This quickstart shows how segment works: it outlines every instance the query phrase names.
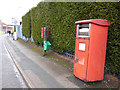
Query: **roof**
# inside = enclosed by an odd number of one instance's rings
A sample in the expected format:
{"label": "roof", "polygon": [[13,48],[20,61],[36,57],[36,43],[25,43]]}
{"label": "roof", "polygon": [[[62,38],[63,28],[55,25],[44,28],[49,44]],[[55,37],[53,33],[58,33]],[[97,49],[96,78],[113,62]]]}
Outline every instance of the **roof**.
{"label": "roof", "polygon": [[5,23],[1,22],[0,23],[2,25],[7,25]]}
{"label": "roof", "polygon": [[15,25],[7,24],[7,26],[13,26]]}
{"label": "roof", "polygon": [[105,26],[109,26],[110,24],[111,23],[104,19],[91,19],[89,20],[76,21],[75,24],[79,24],[88,23],[93,23],[99,25]]}

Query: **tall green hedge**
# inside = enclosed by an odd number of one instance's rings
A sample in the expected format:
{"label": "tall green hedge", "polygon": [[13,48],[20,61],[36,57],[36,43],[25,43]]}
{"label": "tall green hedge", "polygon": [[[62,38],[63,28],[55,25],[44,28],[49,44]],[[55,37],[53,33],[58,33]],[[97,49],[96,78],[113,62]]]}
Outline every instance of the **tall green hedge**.
{"label": "tall green hedge", "polygon": [[47,20],[50,18],[46,15],[49,15],[47,13],[48,11],[49,3],[39,3],[37,6],[37,7],[32,8],[31,11],[31,26],[32,28],[31,27],[32,31],[33,38],[35,43],[37,44],[41,43],[42,44],[43,43],[43,39],[41,39],[41,28],[46,26],[47,28],[47,22],[48,24]]}
{"label": "tall green hedge", "polygon": [[25,29],[26,27],[25,22],[27,22],[26,17],[31,16],[31,28],[34,41],[37,44],[43,44],[43,39],[41,39],[41,27],[48,27],[49,31],[49,36],[48,40],[51,42],[52,46],[53,49],[57,52],[62,54],[63,53],[66,51],[72,53],[74,53],[75,47],[75,42],[76,28],[75,21],[91,19],[105,19],[109,21],[110,21],[111,24],[109,28],[108,37],[107,51],[106,60],[106,65],[108,70],[112,70],[112,72],[119,74],[120,74],[120,69],[119,71],[120,65],[120,41],[119,37],[120,33],[119,29],[120,27],[120,21],[119,17],[120,3],[118,2],[100,2],[102,3],[94,2],[70,2],[72,3],[64,2],[40,2],[37,6],[37,7],[32,8],[28,16],[28,12],[24,17],[23,15],[23,34],[27,36],[27,32],[29,34],[30,32]]}
{"label": "tall green hedge", "polygon": [[24,36],[29,38],[30,36],[31,38],[31,20],[30,11],[26,13],[22,18],[22,33]]}

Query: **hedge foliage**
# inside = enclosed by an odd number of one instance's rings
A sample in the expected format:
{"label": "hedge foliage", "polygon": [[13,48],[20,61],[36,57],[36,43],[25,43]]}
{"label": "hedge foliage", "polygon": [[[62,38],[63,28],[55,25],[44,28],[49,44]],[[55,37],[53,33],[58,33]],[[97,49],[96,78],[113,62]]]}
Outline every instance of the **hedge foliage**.
{"label": "hedge foliage", "polygon": [[[120,21],[119,17],[120,3],[118,2],[75,2],[67,3],[69,2],[40,2],[37,6],[37,7],[32,8],[30,12],[29,12],[24,16],[23,17],[23,34],[27,37],[31,36],[30,35],[30,32],[32,30],[32,35],[35,43],[38,44],[43,44],[43,39],[41,39],[41,27],[48,27],[49,31],[49,37],[48,39],[52,45],[52,48],[57,52],[62,54],[66,51],[72,53],[74,53],[75,47],[75,42],[76,28],[75,21],[91,19],[105,19],[109,21],[110,21],[111,24],[109,28],[108,37],[106,61],[106,65],[108,70],[112,70],[113,74],[114,73],[120,74],[120,69],[119,71],[120,65],[120,41],[119,37],[120,33],[119,28],[120,30]],[[32,22],[28,22],[30,19],[26,18],[30,16],[31,16],[31,21]],[[30,27],[28,31],[29,24],[31,23],[31,30],[30,29]]]}
{"label": "hedge foliage", "polygon": [[28,12],[23,16],[22,17],[22,33],[24,36],[29,38],[30,36],[31,38],[31,18],[30,11]]}

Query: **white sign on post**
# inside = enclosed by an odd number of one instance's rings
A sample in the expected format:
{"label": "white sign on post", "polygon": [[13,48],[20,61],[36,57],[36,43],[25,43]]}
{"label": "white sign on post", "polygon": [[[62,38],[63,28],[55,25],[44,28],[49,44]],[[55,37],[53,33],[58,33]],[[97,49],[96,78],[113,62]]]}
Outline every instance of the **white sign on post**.
{"label": "white sign on post", "polygon": [[85,48],[86,44],[84,43],[79,43],[79,50],[85,51]]}

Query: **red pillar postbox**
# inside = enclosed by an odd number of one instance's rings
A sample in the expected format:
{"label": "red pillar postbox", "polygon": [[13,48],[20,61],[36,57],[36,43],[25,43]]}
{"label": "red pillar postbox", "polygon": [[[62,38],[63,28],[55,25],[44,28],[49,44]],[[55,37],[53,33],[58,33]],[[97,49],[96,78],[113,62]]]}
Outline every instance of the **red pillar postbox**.
{"label": "red pillar postbox", "polygon": [[103,80],[104,74],[104,68],[106,52],[107,39],[108,27],[110,24],[107,20],[101,19],[92,19],[90,20],[76,21],[75,24],[77,25],[76,28],[76,35],[75,52],[74,69],[74,75],[80,79],[85,81],[87,82],[92,81],[96,81]]}

